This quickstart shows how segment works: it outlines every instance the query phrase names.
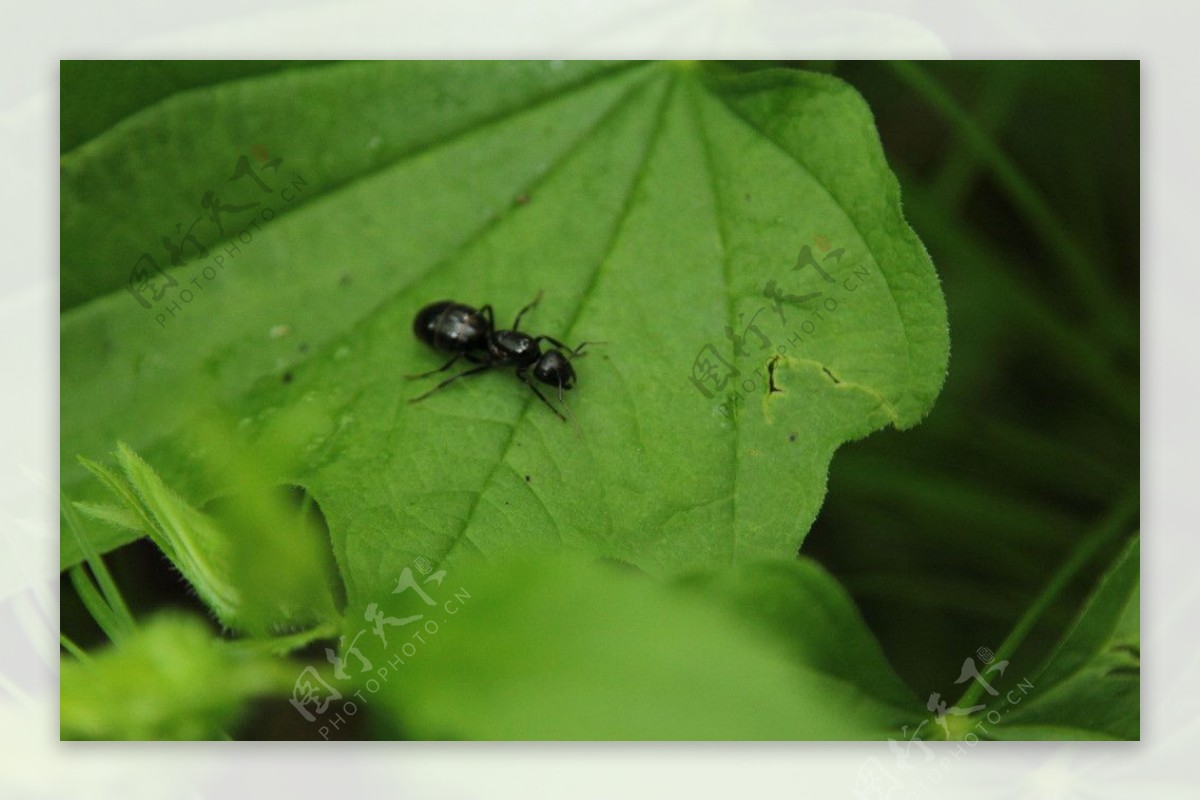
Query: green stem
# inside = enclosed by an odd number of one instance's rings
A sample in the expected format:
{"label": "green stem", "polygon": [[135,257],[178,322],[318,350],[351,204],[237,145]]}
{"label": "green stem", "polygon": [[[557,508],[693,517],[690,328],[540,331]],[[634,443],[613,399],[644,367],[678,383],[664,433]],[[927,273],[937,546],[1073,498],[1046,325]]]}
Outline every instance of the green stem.
{"label": "green stem", "polygon": [[313,628],[298,632],[267,639],[257,639],[237,640],[235,645],[246,650],[258,652],[265,651],[275,655],[282,656],[305,646],[314,641],[322,639],[330,639],[336,637],[343,625],[339,622],[327,622],[318,625]]}
{"label": "green stem", "polygon": [[1050,251],[1064,264],[1095,320],[1103,327],[1117,320],[1122,330],[1137,330],[1124,310],[1100,278],[1091,261],[1069,234],[1066,224],[1054,211],[1039,192],[973,117],[937,81],[918,65],[910,62],[894,62],[889,65],[896,75],[940,113],[965,144],[971,147],[990,169],[1022,215]]}
{"label": "green stem", "polygon": [[[1130,517],[1137,511],[1139,504],[1139,488],[1135,485],[1125,491],[1117,502],[1082,540],[1070,556],[1054,574],[995,653],[997,662],[1010,659],[1048,609],[1070,582],[1098,551],[1125,531]],[[976,703],[984,689],[981,683],[976,682],[969,687],[955,705],[964,709]]]}
{"label": "green stem", "polygon": [[[1019,62],[1007,62],[1002,66],[988,70],[975,112],[975,118],[981,129],[994,138],[996,133],[1015,108],[1020,98],[1019,88],[1024,79],[1026,71],[1025,66]],[[981,153],[961,138],[957,138],[951,143],[940,169],[932,183],[934,194],[939,198],[943,208],[959,208],[982,166]]]}
{"label": "green stem", "polygon": [[92,658],[82,648],[75,643],[66,635],[60,632],[60,644],[73,656],[81,662],[88,662]]}

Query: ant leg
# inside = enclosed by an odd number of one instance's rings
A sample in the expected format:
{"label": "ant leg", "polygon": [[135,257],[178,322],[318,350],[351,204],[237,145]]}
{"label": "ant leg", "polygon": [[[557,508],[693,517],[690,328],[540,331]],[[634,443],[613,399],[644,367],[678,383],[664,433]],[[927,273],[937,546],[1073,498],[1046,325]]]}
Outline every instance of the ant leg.
{"label": "ant leg", "polygon": [[444,371],[448,369],[462,357],[466,354],[457,354],[441,367],[421,374],[416,374],[404,375],[405,378],[410,380],[424,378]]}
{"label": "ant leg", "polygon": [[540,289],[534,300],[519,311],[515,319],[512,329],[515,331],[520,329],[520,322],[525,313],[527,312],[538,304],[542,297],[543,293]]}
{"label": "ant leg", "polygon": [[489,331],[495,329],[493,308],[490,304],[486,304],[479,309],[480,314],[485,315],[488,321]]}
{"label": "ant leg", "polygon": [[443,372],[456,363],[458,359],[463,358],[474,364],[480,364],[484,363],[480,359],[469,353],[458,353],[441,367],[421,374],[412,374],[403,376],[407,379],[420,379]]}
{"label": "ant leg", "polygon": [[518,374],[518,376],[537,396],[543,403],[555,413],[555,415],[565,422],[567,422],[567,418],[550,403],[550,402],[534,384],[524,372]]}
{"label": "ant leg", "polygon": [[465,371],[443,381],[430,390],[419,396],[410,399],[409,403],[416,403],[428,397],[439,390],[459,379],[485,371],[493,366],[491,363],[485,363]]}

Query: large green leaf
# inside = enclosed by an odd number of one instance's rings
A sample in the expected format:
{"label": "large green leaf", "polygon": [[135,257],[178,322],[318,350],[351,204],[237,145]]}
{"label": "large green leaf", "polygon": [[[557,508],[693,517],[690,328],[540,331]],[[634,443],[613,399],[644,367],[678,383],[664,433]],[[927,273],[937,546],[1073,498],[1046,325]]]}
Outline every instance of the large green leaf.
{"label": "large green leaf", "polygon": [[718,571],[709,571],[681,578],[680,583],[698,590],[733,611],[757,629],[785,646],[796,664],[854,686],[864,694],[899,709],[917,709],[920,703],[891,667],[880,646],[863,621],[852,599],[842,586],[813,560],[802,558],[794,561],[758,562]]}
{"label": "large green leaf", "polygon": [[[363,689],[343,697],[373,710],[389,731],[424,739],[882,739],[920,716],[920,703],[896,681],[852,605],[839,599],[820,605],[819,613],[832,617],[828,625],[802,626],[814,614],[799,599],[834,599],[838,591],[832,579],[811,565],[754,564],[736,572],[694,577],[688,584],[705,592],[683,591],[628,570],[559,556],[527,561],[501,560],[451,573],[437,583],[424,582],[431,606],[411,592],[381,596],[380,607],[394,622],[425,614],[407,628],[386,624],[386,644],[368,628],[356,641],[370,668],[354,657],[345,661]],[[765,578],[771,590],[783,591],[770,608],[733,615],[726,608],[731,598],[775,596],[758,583]],[[313,725],[326,727],[340,708],[335,707]]]}
{"label": "large green leaf", "polygon": [[[289,468],[272,478],[306,487],[326,514],[352,609],[362,609],[417,555],[452,564],[464,553],[532,552],[564,546],[629,561],[654,574],[795,553],[821,504],[829,461],[839,444],[887,425],[912,426],[929,410],[944,377],[947,354],[945,307],[930,260],[900,214],[898,185],[887,167],[867,107],[852,88],[828,76],[780,70],[727,78],[698,65],[368,63],[284,71],[177,94],[128,118],[63,158],[62,243],[64,298],[90,299],[64,312],[61,337],[63,482],[72,500],[100,501],[103,490],[74,465],[77,454],[100,459],[121,439],[146,458],[170,488],[195,505],[235,489],[196,470],[205,448],[196,424],[223,415],[251,442],[289,432]],[[494,306],[503,322],[542,289],[546,296],[524,327],[570,341],[604,340],[577,363],[580,381],[570,397],[583,436],[576,436],[508,373],[472,378],[412,406],[406,400],[431,384],[401,378],[442,361],[411,335],[411,318],[423,304],[445,297]],[[224,216],[227,240],[198,225],[207,253],[169,271],[177,284],[147,310],[124,287],[134,261],[169,232],[203,214],[198,198],[210,188],[226,203],[261,201],[265,206]],[[708,397],[690,381],[697,356],[709,344],[742,372],[737,381]],[[248,155],[259,171],[270,192],[261,193],[248,176],[228,181],[240,156]],[[753,319],[760,329],[735,357],[724,327],[740,331]],[[763,293],[771,280],[785,295],[821,295],[776,309]],[[128,531],[95,531],[101,551],[128,541]],[[74,541],[63,540],[62,565],[80,561]]]}
{"label": "large green leaf", "polygon": [[1002,722],[991,734],[1002,739],[1140,739],[1140,577],[1139,540],[1135,538],[1123,551],[1101,581],[1071,630],[1067,633],[1040,671],[1022,688],[1008,692],[997,714],[1003,713]]}

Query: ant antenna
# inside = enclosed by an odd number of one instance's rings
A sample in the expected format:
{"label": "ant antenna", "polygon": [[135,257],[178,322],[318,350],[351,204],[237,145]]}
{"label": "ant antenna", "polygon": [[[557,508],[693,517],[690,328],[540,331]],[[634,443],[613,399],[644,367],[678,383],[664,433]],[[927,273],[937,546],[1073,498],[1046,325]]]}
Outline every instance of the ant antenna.
{"label": "ant antenna", "polygon": [[579,440],[583,438],[582,431],[571,408],[565,399],[562,393],[562,388],[560,384],[559,389],[559,399],[566,412]]}
{"label": "ant antenna", "polygon": [[569,351],[572,357],[576,357],[584,355],[583,350],[587,345],[607,345],[608,341],[587,341],[583,342],[573,350]]}

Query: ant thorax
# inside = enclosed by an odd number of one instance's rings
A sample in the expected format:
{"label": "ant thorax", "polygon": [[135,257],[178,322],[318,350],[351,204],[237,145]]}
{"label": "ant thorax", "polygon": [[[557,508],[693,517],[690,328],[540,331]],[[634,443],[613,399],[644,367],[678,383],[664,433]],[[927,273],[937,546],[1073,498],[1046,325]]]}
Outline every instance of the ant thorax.
{"label": "ant thorax", "polygon": [[497,364],[511,364],[522,367],[536,363],[541,354],[540,348],[536,340],[527,334],[516,330],[503,330],[494,332],[488,341],[488,351]]}

